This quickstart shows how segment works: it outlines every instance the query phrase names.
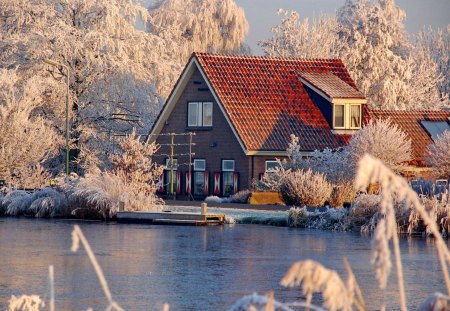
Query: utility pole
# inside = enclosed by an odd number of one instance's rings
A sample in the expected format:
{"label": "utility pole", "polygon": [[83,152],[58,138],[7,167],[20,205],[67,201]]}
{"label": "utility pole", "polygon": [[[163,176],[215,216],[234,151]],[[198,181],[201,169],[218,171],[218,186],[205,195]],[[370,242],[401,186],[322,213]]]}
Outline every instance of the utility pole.
{"label": "utility pole", "polygon": [[[193,180],[192,171],[191,166],[192,168],[192,137],[193,133],[191,132],[189,132],[189,173],[190,179],[191,181]],[[191,185],[189,185],[191,190],[189,194],[189,200],[194,200],[192,193],[192,182],[191,183]]]}
{"label": "utility pole", "polygon": [[174,148],[174,139],[175,133],[172,133],[171,136],[171,149],[170,164],[171,168],[170,169],[170,192],[172,199],[175,199],[174,188]]}

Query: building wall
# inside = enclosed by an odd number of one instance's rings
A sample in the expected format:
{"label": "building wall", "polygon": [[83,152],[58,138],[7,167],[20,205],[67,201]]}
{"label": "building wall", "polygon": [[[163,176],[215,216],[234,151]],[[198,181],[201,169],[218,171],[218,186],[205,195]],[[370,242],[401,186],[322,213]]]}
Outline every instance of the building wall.
{"label": "building wall", "polygon": [[[213,194],[213,173],[221,171],[221,164],[222,159],[235,159],[235,171],[239,173],[239,189],[247,189],[249,184],[249,158],[244,153],[239,143],[231,129],[226,119],[197,68],[195,70],[180,97],[173,111],[167,119],[163,128],[160,134],[175,133],[195,133],[192,150],[195,154],[192,158],[206,159],[206,170],[210,172],[209,193]],[[196,102],[194,101],[213,102],[213,125],[211,129],[200,129],[194,130],[188,128],[187,124],[188,102]],[[182,173],[181,177],[182,181],[181,185],[183,195],[185,187],[185,172],[189,170],[188,164],[189,162],[189,145],[176,145],[174,148],[174,158],[178,158],[179,169]],[[165,160],[170,153],[170,146],[165,145],[170,143],[171,136],[158,136],[156,142],[161,145],[158,153],[157,162],[161,164],[165,164]],[[189,135],[183,136],[174,136],[175,144],[189,144]]]}

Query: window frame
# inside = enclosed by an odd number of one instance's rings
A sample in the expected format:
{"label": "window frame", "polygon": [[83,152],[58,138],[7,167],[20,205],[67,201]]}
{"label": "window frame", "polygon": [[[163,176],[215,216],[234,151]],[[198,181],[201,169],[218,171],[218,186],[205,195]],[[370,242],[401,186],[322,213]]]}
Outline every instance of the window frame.
{"label": "window frame", "polygon": [[[188,102],[187,113],[187,126],[193,128],[211,128],[213,125],[213,102],[209,101],[205,102],[196,102]],[[204,111],[210,111],[210,124],[206,124],[205,120],[207,116]],[[193,116],[191,120],[191,111],[195,111],[195,117]],[[204,108],[210,106],[210,110]],[[195,119],[195,123],[190,121],[193,121]]]}
{"label": "window frame", "polygon": [[[193,162],[193,171],[200,172],[205,172],[206,170],[206,159],[194,159]],[[199,161],[203,161],[204,165],[203,169],[200,169],[196,168],[196,162],[201,162]]]}
{"label": "window frame", "polygon": [[266,160],[265,163],[265,170],[264,172],[266,173],[275,171],[273,170],[269,171],[267,165],[269,163],[276,163],[277,165],[279,164],[278,161],[274,160]]}
{"label": "window frame", "polygon": [[[349,104],[349,128],[352,129],[360,129],[362,124],[362,105],[360,104]],[[359,108],[359,126],[357,127],[353,127],[352,124],[352,117],[353,119],[352,112],[352,107],[354,106],[358,106]]]}
{"label": "window frame", "polygon": [[[223,159],[222,162],[222,172],[235,172],[235,160],[233,159]],[[232,171],[231,169],[225,169],[224,167],[224,163],[228,161],[233,163],[233,167]]]}
{"label": "window frame", "polygon": [[[345,129],[346,127],[346,106],[348,105],[344,104],[333,104],[333,128],[336,129]],[[336,107],[339,106],[343,106],[343,126],[336,126]]]}
{"label": "window frame", "polygon": [[[165,170],[171,170],[171,168],[169,164],[170,164],[170,158],[166,158],[166,162],[165,160],[166,165],[164,166],[166,166]],[[173,170],[176,171],[178,168],[178,160],[177,158],[173,158],[174,166]]]}

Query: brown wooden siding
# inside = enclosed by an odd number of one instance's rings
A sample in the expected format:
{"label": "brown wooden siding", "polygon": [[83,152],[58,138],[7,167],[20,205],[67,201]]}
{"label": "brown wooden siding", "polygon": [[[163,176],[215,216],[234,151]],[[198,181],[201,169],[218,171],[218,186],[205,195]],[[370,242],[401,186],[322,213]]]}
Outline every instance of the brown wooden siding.
{"label": "brown wooden siding", "polygon": [[[249,182],[249,159],[244,153],[240,145],[221,110],[197,68],[195,70],[174,108],[164,125],[161,133],[186,133],[191,131],[196,134],[193,138],[193,141],[196,145],[192,147],[192,152],[196,153],[192,158],[206,159],[206,170],[210,172],[210,189],[209,193],[212,194],[213,186],[213,173],[221,171],[221,161],[224,159],[235,159],[235,171],[239,173],[239,189],[244,189],[248,188]],[[211,129],[199,129],[195,130],[187,128],[187,122],[188,102],[213,102],[213,125]],[[188,171],[189,155],[175,156],[180,164],[179,170],[183,172],[182,177],[182,192],[184,195],[185,183],[185,172]],[[158,154],[170,154],[170,146],[164,145],[170,143],[171,136],[158,136],[156,142],[161,145]],[[175,154],[189,154],[189,146],[175,146]],[[189,141],[189,136],[175,136],[175,144],[187,144]],[[159,156],[157,159],[158,163],[165,164],[166,156]]]}

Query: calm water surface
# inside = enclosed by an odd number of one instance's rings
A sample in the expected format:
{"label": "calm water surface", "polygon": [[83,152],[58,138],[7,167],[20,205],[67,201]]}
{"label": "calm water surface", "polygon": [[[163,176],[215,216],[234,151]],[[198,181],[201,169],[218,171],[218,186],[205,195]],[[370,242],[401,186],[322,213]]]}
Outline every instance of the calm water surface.
{"label": "calm water surface", "polygon": [[[274,289],[277,300],[290,302],[301,297],[299,289],[282,289],[278,283],[293,261],[311,258],[345,275],[342,259],[347,256],[361,286],[369,309],[376,311],[383,299],[383,293],[379,290],[370,265],[370,239],[354,233],[341,233],[252,225],[228,225],[221,227],[194,227],[160,226],[55,220],[0,218],[0,310],[4,310],[8,300],[12,294],[36,294],[48,298],[48,265],[52,263],[55,267],[57,310],[86,310],[89,306],[98,311],[106,308],[106,302],[92,267],[83,249],[77,253],[70,253],[71,231],[75,223],[80,225],[91,245],[104,271],[114,297],[127,310],[160,310],[165,302],[170,303],[171,310],[225,310],[241,297],[255,292],[264,293]],[[436,254],[433,239],[405,238],[401,242],[407,297],[412,311],[430,292],[445,291]],[[390,286],[385,294],[388,310],[397,309],[398,301],[394,277],[390,277]]]}

